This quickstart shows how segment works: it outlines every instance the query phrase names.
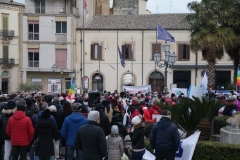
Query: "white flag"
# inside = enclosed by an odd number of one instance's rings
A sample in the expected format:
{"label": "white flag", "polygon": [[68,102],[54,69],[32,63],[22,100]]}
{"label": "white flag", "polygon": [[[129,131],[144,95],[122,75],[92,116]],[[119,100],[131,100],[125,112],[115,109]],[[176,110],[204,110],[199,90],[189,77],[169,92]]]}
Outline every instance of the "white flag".
{"label": "white flag", "polygon": [[178,152],[176,152],[175,159],[176,160],[191,160],[195,149],[196,145],[197,142],[201,132],[197,132],[187,138],[182,140],[181,141],[180,143]]}
{"label": "white flag", "polygon": [[208,84],[208,78],[206,72],[205,72],[201,83],[200,86],[201,87],[202,87],[203,94],[207,93],[208,91],[207,92]]}

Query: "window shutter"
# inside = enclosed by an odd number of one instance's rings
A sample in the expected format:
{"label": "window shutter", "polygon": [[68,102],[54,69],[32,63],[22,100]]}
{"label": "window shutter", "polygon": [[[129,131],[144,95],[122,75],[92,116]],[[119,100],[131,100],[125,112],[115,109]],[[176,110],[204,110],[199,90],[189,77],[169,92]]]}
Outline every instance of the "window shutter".
{"label": "window shutter", "polygon": [[125,45],[122,45],[122,54],[124,61],[126,58],[126,54]]}
{"label": "window shutter", "polygon": [[133,60],[133,58],[132,45],[131,44],[127,45],[129,46],[129,53],[130,55],[129,56],[130,60]]}
{"label": "window shutter", "polygon": [[99,60],[102,60],[102,46],[100,45],[98,45],[99,49],[98,48],[99,54]]}
{"label": "window shutter", "polygon": [[3,46],[3,57],[4,59],[8,59],[8,46]]}
{"label": "window shutter", "polygon": [[183,45],[180,45],[179,43],[178,48],[178,60],[181,61],[182,61],[182,60],[183,56],[182,58],[183,54]]}
{"label": "window shutter", "polygon": [[8,17],[2,17],[3,19],[3,30],[8,30]]}
{"label": "window shutter", "polygon": [[156,53],[157,49],[156,48],[156,44],[152,44],[152,55],[151,60],[154,60],[154,54]]}
{"label": "window shutter", "polygon": [[90,59],[93,60],[94,60],[94,44],[91,44],[91,55]]}
{"label": "window shutter", "polygon": [[186,45],[186,51],[187,57],[186,55],[187,60],[190,60],[190,45]]}

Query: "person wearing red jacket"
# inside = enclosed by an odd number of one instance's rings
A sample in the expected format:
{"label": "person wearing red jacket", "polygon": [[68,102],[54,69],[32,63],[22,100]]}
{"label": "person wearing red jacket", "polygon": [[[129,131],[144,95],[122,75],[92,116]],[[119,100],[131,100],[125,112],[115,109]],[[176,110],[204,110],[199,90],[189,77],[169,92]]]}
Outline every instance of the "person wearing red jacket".
{"label": "person wearing red jacket", "polygon": [[154,119],[155,118],[157,122],[160,120],[161,116],[160,113],[161,115],[162,110],[158,105],[157,107],[157,103],[160,103],[160,100],[156,98],[153,98],[152,100],[152,104],[149,110],[149,112],[151,119]]}
{"label": "person wearing red jacket", "polygon": [[29,145],[33,138],[34,132],[34,130],[31,119],[30,118],[26,116],[25,111],[26,107],[24,105],[20,104],[17,105],[17,110],[9,120],[8,122],[6,131],[7,135],[9,135],[11,139],[12,149],[12,160],[18,160],[19,155],[20,156],[20,160],[26,160],[27,158],[27,154]]}

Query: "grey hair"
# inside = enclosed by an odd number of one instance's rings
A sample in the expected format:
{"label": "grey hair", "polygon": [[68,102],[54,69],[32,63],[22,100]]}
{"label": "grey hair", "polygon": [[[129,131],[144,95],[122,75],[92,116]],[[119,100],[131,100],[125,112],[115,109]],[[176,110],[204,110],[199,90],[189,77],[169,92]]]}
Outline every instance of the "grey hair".
{"label": "grey hair", "polygon": [[73,111],[78,111],[82,105],[83,104],[77,103],[73,103],[72,105]]}
{"label": "grey hair", "polygon": [[54,97],[52,101],[54,103],[59,103],[59,99],[56,97]]}
{"label": "grey hair", "polygon": [[160,100],[156,98],[153,98],[152,101],[152,105],[159,103],[160,103]]}
{"label": "grey hair", "polygon": [[40,106],[40,110],[46,110],[44,109],[48,108],[48,103],[44,103]]}
{"label": "grey hair", "polygon": [[90,112],[89,112],[88,116],[88,120],[91,121],[95,121],[95,123],[100,116],[99,112],[97,111],[92,111]]}

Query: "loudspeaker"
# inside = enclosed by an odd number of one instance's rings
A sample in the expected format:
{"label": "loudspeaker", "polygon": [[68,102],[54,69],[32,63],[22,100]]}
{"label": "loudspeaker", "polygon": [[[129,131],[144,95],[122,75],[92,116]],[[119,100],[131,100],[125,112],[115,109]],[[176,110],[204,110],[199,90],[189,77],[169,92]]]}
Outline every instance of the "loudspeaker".
{"label": "loudspeaker", "polygon": [[89,92],[88,95],[88,105],[89,107],[93,107],[93,104],[94,100],[99,99],[100,99],[100,93],[98,92]]}

